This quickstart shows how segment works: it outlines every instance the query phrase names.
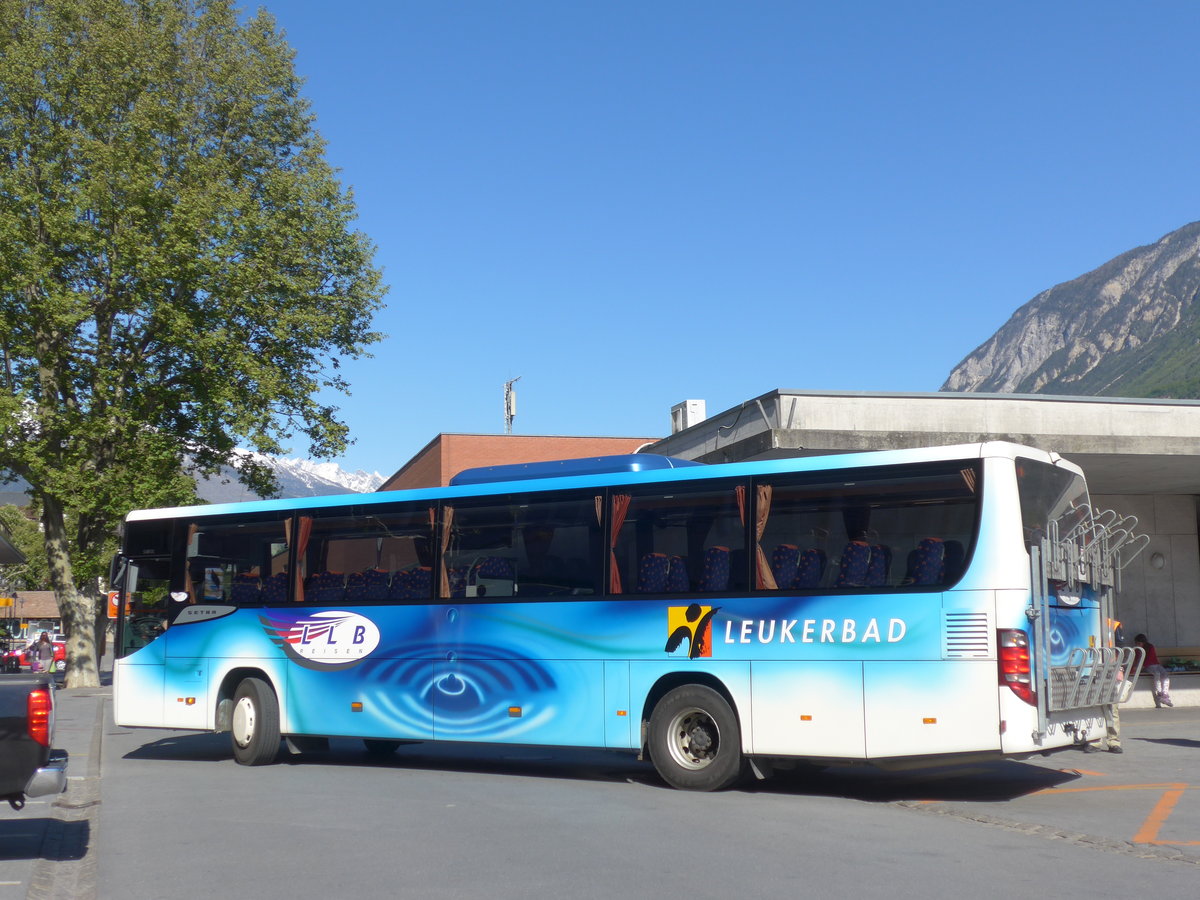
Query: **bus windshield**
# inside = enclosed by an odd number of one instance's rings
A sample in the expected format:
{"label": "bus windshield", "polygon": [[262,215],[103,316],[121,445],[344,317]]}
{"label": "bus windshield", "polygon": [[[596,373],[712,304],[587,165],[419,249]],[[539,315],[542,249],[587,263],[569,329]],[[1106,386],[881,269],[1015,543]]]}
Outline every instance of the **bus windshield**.
{"label": "bus windshield", "polygon": [[170,607],[170,561],[166,559],[139,559],[130,561],[126,579],[126,612],[120,638],[120,653],[125,655],[146,645],[165,632],[169,623]]}

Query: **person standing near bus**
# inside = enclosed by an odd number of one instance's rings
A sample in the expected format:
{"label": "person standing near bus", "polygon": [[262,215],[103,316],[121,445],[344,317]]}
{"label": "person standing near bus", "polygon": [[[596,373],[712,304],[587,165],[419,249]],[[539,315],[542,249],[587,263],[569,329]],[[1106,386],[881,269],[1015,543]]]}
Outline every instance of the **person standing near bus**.
{"label": "person standing near bus", "polygon": [[1170,681],[1169,672],[1159,661],[1155,647],[1143,632],[1135,635],[1135,644],[1143,648],[1145,652],[1144,671],[1152,675],[1153,679],[1153,696],[1156,708],[1173,707],[1169,692]]}
{"label": "person standing near bus", "polygon": [[54,647],[46,631],[42,632],[33,650],[33,657],[38,663],[38,671],[46,672],[50,670],[54,655]]}
{"label": "person standing near bus", "polygon": [[[1120,724],[1118,707],[1115,702],[1105,707],[1105,717],[1106,725],[1104,737],[1095,745],[1089,745],[1089,750],[1105,750],[1109,752],[1119,754],[1123,753],[1120,738]],[[1111,652],[1115,653],[1117,646],[1123,642],[1123,631],[1121,622],[1114,619],[1107,619],[1107,645]]]}

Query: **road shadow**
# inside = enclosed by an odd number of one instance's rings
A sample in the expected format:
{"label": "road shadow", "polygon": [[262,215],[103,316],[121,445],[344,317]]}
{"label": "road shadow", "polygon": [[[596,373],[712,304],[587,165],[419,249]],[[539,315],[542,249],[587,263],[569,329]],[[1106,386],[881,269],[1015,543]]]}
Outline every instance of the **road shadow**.
{"label": "road shadow", "polygon": [[[282,742],[275,764],[288,766],[384,768],[504,775],[617,783],[630,782],[668,789],[649,761],[640,761],[629,752],[540,746],[416,741],[401,744],[393,753],[370,753],[360,740],[332,738],[326,747],[313,747],[292,755]],[[867,765],[804,767],[789,771],[777,771],[763,781],[749,776],[735,789],[748,792],[848,798],[869,802],[928,801],[1004,802],[1068,783],[1081,777],[1077,772],[1013,761],[995,762],[894,771]],[[156,740],[125,753],[125,759],[144,760],[234,763],[228,734],[176,734]]]}
{"label": "road shadow", "polygon": [[400,769],[505,775],[604,782],[636,781],[651,784],[661,784],[652,766],[628,752],[538,746],[534,745],[466,744],[447,742],[414,742],[403,744],[393,753],[381,754],[367,751],[360,740],[332,739],[328,749],[307,751],[294,756],[284,749],[276,762],[291,765],[306,765],[395,768]]}
{"label": "road shadow", "polygon": [[1193,749],[1200,749],[1200,740],[1195,739],[1173,738],[1134,738],[1129,740],[1132,742],[1140,742]]}
{"label": "road shadow", "polygon": [[[401,745],[393,754],[369,752],[361,740],[333,738],[326,749],[308,749],[298,754],[290,753],[283,742],[274,764],[295,766],[411,769],[617,782],[635,780],[661,784],[651,765],[628,753],[590,749],[561,748],[521,745],[479,745],[415,741]],[[229,735],[223,734],[180,734],[163,737],[124,753],[122,759],[145,761],[221,762],[235,765]],[[111,737],[133,733],[119,728],[108,732]]]}
{"label": "road shadow", "polygon": [[80,860],[86,857],[90,843],[91,833],[90,824],[87,820],[69,821],[43,817],[0,819],[0,861],[30,860],[69,861]]}
{"label": "road shadow", "polygon": [[[143,745],[123,755],[124,759],[141,760],[209,762],[232,761],[232,753],[228,734],[212,733],[182,734],[168,736]],[[132,732],[123,730],[107,731],[108,736],[128,735]]]}
{"label": "road shadow", "polygon": [[837,766],[777,772],[766,780],[749,782],[742,788],[753,792],[834,797],[872,802],[931,801],[1005,802],[1074,781],[1081,777],[1077,771],[1052,769],[1015,761],[996,762],[898,771],[885,770],[871,765]]}

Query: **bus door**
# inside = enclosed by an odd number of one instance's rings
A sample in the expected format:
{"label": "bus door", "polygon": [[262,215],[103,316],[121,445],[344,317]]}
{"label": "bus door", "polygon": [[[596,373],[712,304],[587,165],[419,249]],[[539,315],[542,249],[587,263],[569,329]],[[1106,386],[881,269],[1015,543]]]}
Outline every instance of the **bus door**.
{"label": "bus door", "polygon": [[582,638],[594,625],[598,587],[600,535],[595,497],[517,496],[466,504],[442,511],[443,581],[433,688],[434,732],[438,739],[604,747],[605,667],[595,642]]}
{"label": "bus door", "polygon": [[574,604],[542,603],[450,604],[441,613],[432,695],[435,737],[440,740],[491,741],[577,746],[604,746],[603,704],[606,680],[603,660],[583,658],[571,637],[574,633],[570,620]]}
{"label": "bus door", "polygon": [[170,614],[170,560],[163,558],[133,558],[117,557],[110,580],[114,587],[114,595],[110,603],[110,614],[116,617],[114,680],[121,682],[121,690],[113,692],[116,699],[115,718],[122,725],[165,726],[164,694],[166,685],[167,633]]}

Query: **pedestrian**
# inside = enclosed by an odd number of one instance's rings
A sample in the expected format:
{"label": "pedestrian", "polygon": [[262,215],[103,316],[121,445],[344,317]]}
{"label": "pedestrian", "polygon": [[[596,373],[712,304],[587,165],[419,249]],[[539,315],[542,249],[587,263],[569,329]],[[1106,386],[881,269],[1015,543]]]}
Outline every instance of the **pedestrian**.
{"label": "pedestrian", "polygon": [[[1115,754],[1123,754],[1123,749],[1121,745],[1119,712],[1117,703],[1111,703],[1104,706],[1105,732],[1102,738],[1096,743],[1087,745],[1086,752],[1094,752],[1102,749]],[[1108,649],[1104,652],[1110,654],[1117,654],[1116,648],[1124,642],[1122,623],[1118,620],[1111,618],[1106,621],[1107,637],[1106,641]],[[1118,678],[1122,675],[1119,669]]]}
{"label": "pedestrian", "polygon": [[52,665],[54,658],[54,647],[47,633],[43,631],[34,648],[34,655],[38,663],[38,671],[51,671]]}
{"label": "pedestrian", "polygon": [[1135,645],[1142,647],[1146,653],[1142,670],[1153,676],[1153,697],[1156,708],[1173,707],[1169,692],[1170,683],[1169,670],[1160,663],[1155,647],[1143,632],[1135,635]]}

